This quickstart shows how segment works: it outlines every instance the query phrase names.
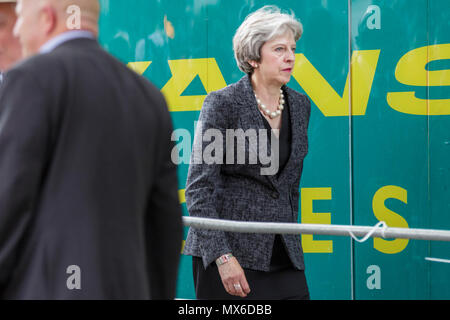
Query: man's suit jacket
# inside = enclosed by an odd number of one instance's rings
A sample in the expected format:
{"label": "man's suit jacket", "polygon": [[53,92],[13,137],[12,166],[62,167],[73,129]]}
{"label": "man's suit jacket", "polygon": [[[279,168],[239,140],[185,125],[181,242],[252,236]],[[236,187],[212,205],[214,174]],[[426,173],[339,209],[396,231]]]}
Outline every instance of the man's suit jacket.
{"label": "man's suit jacket", "polygon": [[181,212],[178,195],[178,185],[176,167],[171,160],[172,141],[172,122],[164,99],[158,89],[104,51],[94,39],[75,39],[62,44],[50,53],[35,55],[7,73],[0,94],[0,297],[8,299],[168,299],[174,298],[182,235]]}
{"label": "man's suit jacket", "polygon": [[[185,192],[187,208],[191,216],[226,219],[241,221],[284,222],[298,222],[299,185],[303,166],[303,160],[308,150],[307,130],[310,114],[310,103],[307,97],[285,86],[289,106],[292,141],[290,158],[279,175],[261,175],[262,163],[250,164],[248,156],[256,150],[250,150],[248,140],[245,147],[246,161],[243,165],[236,161],[238,143],[234,148],[235,160],[232,164],[227,164],[225,153],[222,164],[194,164],[195,152],[192,156]],[[207,140],[199,143],[199,135],[212,128],[218,129],[225,138],[227,129],[258,130],[266,128],[259,112],[249,76],[244,76],[240,81],[208,95],[204,102],[199,119],[201,130],[197,130],[195,140],[204,150],[211,142]],[[190,228],[184,250],[184,254],[202,257],[205,268],[218,257],[230,251],[236,256],[242,267],[264,271],[269,271],[274,238],[274,234],[237,233]],[[296,268],[304,270],[303,253],[299,235],[283,235],[283,239],[290,257]],[[227,151],[226,138],[222,149]],[[270,138],[267,145],[267,150],[271,149]]]}

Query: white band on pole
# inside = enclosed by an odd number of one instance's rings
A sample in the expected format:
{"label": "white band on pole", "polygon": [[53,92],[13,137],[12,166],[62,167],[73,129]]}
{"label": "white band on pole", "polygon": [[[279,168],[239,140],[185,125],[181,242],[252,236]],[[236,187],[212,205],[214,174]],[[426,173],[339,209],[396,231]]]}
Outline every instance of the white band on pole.
{"label": "white band on pole", "polygon": [[384,239],[385,237],[385,232],[387,228],[387,224],[383,221],[380,221],[361,239],[359,239],[353,234],[351,230],[349,230],[349,233],[352,238],[356,241],[360,243],[362,243],[366,241],[375,231],[376,229],[381,228],[381,234]]}

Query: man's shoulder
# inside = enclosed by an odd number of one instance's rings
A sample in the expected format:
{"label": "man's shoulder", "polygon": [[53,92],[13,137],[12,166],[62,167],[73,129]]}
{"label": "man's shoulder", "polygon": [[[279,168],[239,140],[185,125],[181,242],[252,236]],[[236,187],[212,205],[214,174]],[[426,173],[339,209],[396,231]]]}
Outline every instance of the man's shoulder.
{"label": "man's shoulder", "polygon": [[17,73],[24,72],[28,73],[33,71],[36,70],[47,69],[54,61],[48,55],[44,54],[38,54],[24,59],[19,62],[12,68],[7,72],[10,73]]}
{"label": "man's shoulder", "polygon": [[22,84],[28,83],[31,81],[34,83],[39,82],[39,74],[44,75],[48,72],[51,61],[47,57],[35,56],[31,56],[33,57],[26,58],[20,61],[10,69],[4,74],[4,81],[12,84],[16,86],[20,86]]}
{"label": "man's shoulder", "polygon": [[160,104],[165,106],[164,98],[159,89],[147,79],[143,76],[138,74],[104,49],[96,42],[91,43],[82,48],[78,47],[74,41],[72,44],[64,44],[49,53],[38,54],[22,61],[8,72],[16,78],[21,78],[26,77],[44,89],[48,89],[52,92],[58,92],[64,88],[69,88],[73,85],[67,82],[79,81],[77,79],[91,85],[108,86],[111,88],[121,86],[122,92],[135,93],[142,99],[146,100],[150,103]]}
{"label": "man's shoulder", "polygon": [[13,76],[17,76],[21,78],[26,77],[30,77],[43,84],[49,83],[55,81],[62,81],[66,69],[65,66],[66,64],[64,56],[51,52],[42,54],[40,53],[33,55],[22,60],[7,72],[7,75]]}
{"label": "man's shoulder", "polygon": [[[45,74],[49,75],[53,77],[59,73],[64,73],[75,71],[83,72],[83,70],[93,70],[92,65],[94,63],[98,65],[106,65],[106,67],[102,68],[103,72],[117,72],[124,77],[131,77],[135,80],[141,83],[152,91],[156,89],[152,84],[143,77],[134,72],[123,63],[100,46],[95,42],[96,46],[92,44],[81,49],[78,46],[76,51],[74,45],[69,43],[61,45],[52,51],[47,53],[40,53],[25,59],[14,67],[10,72],[24,72],[34,74],[39,74],[45,78]],[[73,68],[67,67],[71,65],[75,66]]]}

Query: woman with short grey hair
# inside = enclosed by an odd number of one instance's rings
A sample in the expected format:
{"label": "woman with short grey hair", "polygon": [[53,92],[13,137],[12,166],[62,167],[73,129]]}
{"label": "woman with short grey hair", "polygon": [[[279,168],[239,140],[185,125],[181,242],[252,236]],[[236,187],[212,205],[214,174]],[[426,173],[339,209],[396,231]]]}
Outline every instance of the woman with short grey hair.
{"label": "woman with short grey hair", "polygon": [[[307,130],[310,116],[310,101],[306,96],[287,87],[294,67],[296,44],[303,32],[302,25],[293,14],[284,13],[276,6],[266,6],[249,15],[237,30],[233,40],[233,47],[238,67],[246,74],[241,80],[222,89],[209,94],[205,100],[200,115],[195,140],[200,142],[201,151],[207,151],[211,139],[201,139],[207,130],[213,129],[222,134],[224,155],[222,161],[197,163],[193,151],[185,191],[187,208],[191,216],[242,221],[287,222],[298,222],[299,187],[303,164],[308,148]],[[190,228],[183,253],[193,256],[193,273],[197,299],[229,299],[233,298],[264,299],[310,299],[304,271],[303,253],[300,235],[250,234]],[[247,139],[243,150],[233,143],[231,147],[227,143],[227,129],[246,131],[268,132],[269,141],[259,139],[260,146],[251,145],[257,140]],[[262,173],[267,164],[258,159],[257,163],[237,163],[228,161],[239,157],[236,153],[243,152],[247,161],[254,149],[270,150],[270,156],[277,164],[275,171],[268,175]]]}
{"label": "woman with short grey hair", "polygon": [[249,15],[237,30],[233,39],[233,48],[238,66],[240,70],[247,74],[251,74],[254,69],[250,61],[256,61],[260,60],[260,50],[263,44],[269,40],[273,39],[290,31],[294,37],[295,43],[299,40],[303,32],[302,24],[292,15],[288,15],[280,12],[279,9],[273,6],[267,6]]}

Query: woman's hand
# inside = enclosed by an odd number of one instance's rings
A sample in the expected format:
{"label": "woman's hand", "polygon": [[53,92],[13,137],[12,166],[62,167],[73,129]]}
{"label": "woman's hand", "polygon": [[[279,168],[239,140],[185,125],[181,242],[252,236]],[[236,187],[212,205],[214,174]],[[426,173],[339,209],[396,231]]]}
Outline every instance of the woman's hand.
{"label": "woman's hand", "polygon": [[217,267],[223,284],[225,289],[229,294],[242,297],[246,297],[249,292],[250,294],[250,289],[244,273],[244,271],[235,257],[232,257],[229,261]]}

